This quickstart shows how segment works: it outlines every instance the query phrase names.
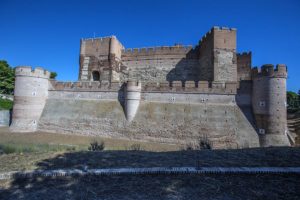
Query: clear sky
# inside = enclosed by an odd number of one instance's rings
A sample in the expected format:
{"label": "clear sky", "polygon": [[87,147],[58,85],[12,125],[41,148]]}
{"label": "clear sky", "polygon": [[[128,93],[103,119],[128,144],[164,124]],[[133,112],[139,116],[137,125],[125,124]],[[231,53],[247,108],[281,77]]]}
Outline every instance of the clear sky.
{"label": "clear sky", "polygon": [[267,63],[275,64],[280,63],[287,64],[289,73],[288,82],[288,90],[299,91],[300,85],[300,0],[294,0],[249,0],[245,1],[239,0],[228,0],[224,1],[214,0],[210,1],[166,0],[130,0],[126,1],[110,0],[103,1],[85,0],[48,0],[0,0],[0,58],[8,61],[11,66],[23,65],[40,66],[58,73],[57,79],[75,81],[78,77],[80,38],[106,36],[115,34],[126,48],[154,46],[169,45],[176,43],[196,45],[201,37],[214,25],[221,26],[234,27],[238,29],[237,45],[238,52],[247,51],[252,51],[252,66],[260,66]]}

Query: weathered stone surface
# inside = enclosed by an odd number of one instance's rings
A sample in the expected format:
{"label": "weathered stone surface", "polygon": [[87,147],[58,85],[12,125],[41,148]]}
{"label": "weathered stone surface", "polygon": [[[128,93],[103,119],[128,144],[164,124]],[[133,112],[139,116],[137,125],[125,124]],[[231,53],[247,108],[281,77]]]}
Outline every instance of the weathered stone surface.
{"label": "weathered stone surface", "polygon": [[169,143],[190,143],[198,140],[205,135],[213,142],[214,148],[228,148],[255,147],[259,146],[258,137],[254,129],[248,121],[239,107],[233,104],[219,104],[215,103],[195,104],[190,104],[141,101],[138,111],[132,122],[127,122],[122,106],[118,101],[99,100],[72,100],[48,99],[39,124],[38,130],[68,133],[73,135],[73,133],[91,135],[99,135],[120,138]]}

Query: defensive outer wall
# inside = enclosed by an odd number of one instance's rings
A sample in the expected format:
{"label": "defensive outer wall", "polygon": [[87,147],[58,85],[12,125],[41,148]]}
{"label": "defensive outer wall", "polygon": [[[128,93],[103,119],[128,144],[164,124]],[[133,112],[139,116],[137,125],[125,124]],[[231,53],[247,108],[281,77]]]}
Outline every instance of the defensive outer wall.
{"label": "defensive outer wall", "polygon": [[214,27],[211,31],[207,33],[195,47],[177,45],[170,47],[164,47],[133,49],[125,49],[115,36],[102,38],[81,40],[79,82],[61,82],[49,79],[49,72],[40,68],[34,68],[21,66],[16,68],[15,100],[10,131],[27,132],[37,130],[69,134],[98,135],[107,137],[178,144],[196,143],[201,137],[207,137],[213,144],[213,148],[242,148],[264,146],[284,146],[288,145],[285,98],[287,69],[285,65],[265,65],[261,69],[255,68],[251,69],[251,53],[236,54],[236,29]]}

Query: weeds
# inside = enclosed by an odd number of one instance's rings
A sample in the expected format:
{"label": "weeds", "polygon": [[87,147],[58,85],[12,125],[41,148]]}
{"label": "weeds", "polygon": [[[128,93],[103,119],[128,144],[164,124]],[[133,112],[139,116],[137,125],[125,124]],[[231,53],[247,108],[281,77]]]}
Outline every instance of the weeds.
{"label": "weeds", "polygon": [[211,150],[213,147],[213,142],[208,139],[207,135],[202,136],[204,137],[200,137],[197,143],[188,143],[184,148],[184,150],[202,150],[206,149]]}

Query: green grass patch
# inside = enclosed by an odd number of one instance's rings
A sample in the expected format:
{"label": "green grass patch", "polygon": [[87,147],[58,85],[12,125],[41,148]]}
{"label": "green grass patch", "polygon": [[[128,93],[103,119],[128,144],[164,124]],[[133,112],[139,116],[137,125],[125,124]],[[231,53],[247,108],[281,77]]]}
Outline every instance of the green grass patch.
{"label": "green grass patch", "polygon": [[13,153],[22,153],[41,152],[50,152],[69,151],[75,151],[81,149],[77,146],[75,145],[71,145],[51,144],[21,144],[11,143],[7,143],[5,144],[0,144],[0,153],[10,154]]}
{"label": "green grass patch", "polygon": [[6,99],[1,99],[0,97],[0,110],[8,110],[12,109],[13,105],[13,101]]}

